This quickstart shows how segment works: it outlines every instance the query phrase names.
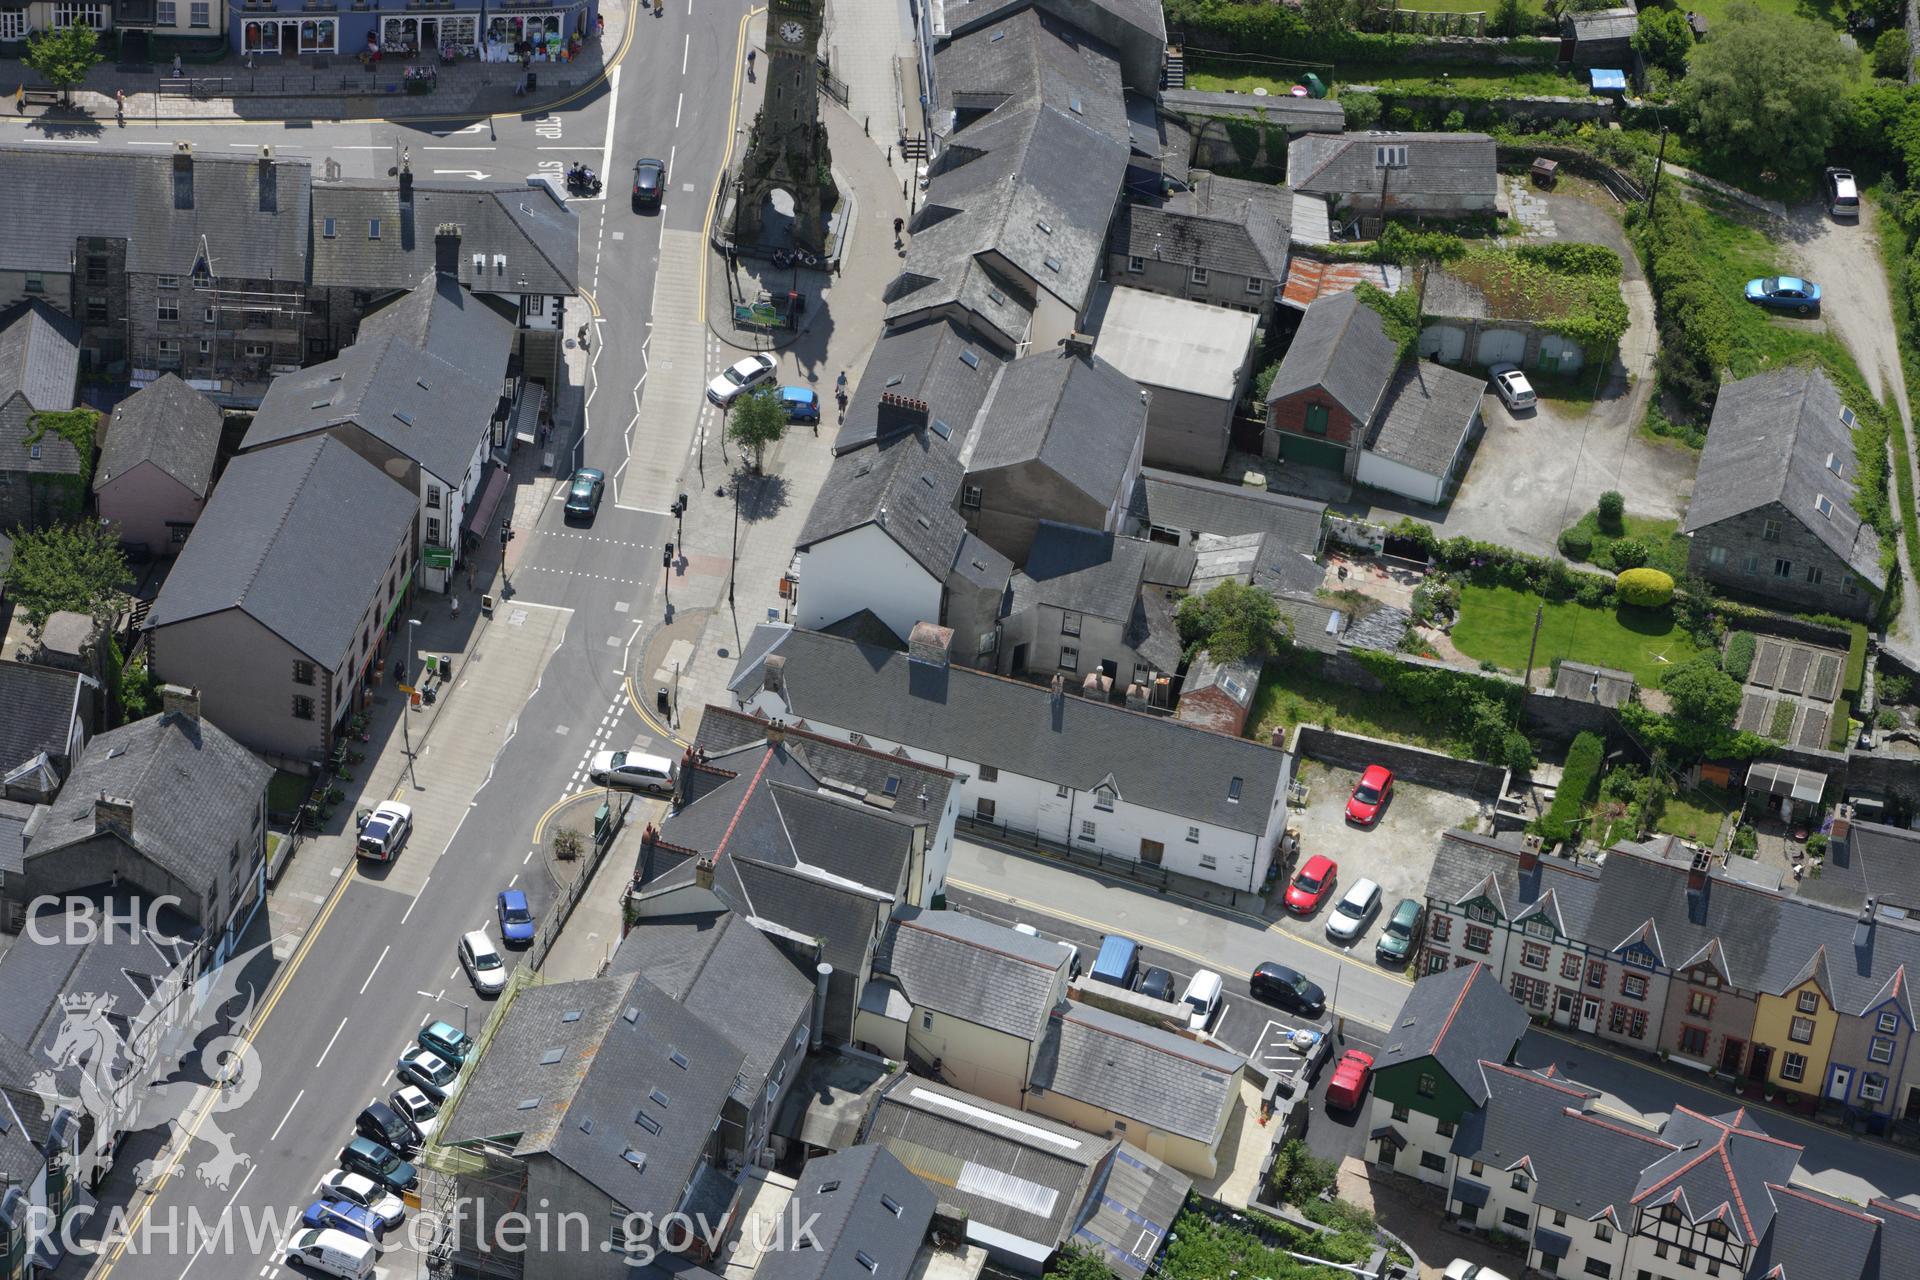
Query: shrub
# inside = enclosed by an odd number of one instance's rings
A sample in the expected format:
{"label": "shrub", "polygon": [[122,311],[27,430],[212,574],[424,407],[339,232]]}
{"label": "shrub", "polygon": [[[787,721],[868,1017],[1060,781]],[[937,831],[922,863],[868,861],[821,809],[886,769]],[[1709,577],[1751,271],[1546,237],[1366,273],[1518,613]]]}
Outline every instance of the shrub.
{"label": "shrub", "polygon": [[1906,701],[1911,688],[1911,682],[1908,677],[1895,674],[1890,674],[1879,678],[1876,687],[1879,700],[1884,703],[1902,703]]}
{"label": "shrub", "polygon": [[1532,768],[1535,758],[1531,743],[1523,733],[1513,729],[1505,735],[1503,757],[1502,763],[1516,775],[1529,774]]}
{"label": "shrub", "polygon": [[1603,607],[1614,593],[1614,583],[1604,578],[1600,578],[1593,575],[1582,575],[1575,590],[1575,601],[1585,607],[1594,608]]}
{"label": "shrub", "polygon": [[1597,506],[1597,511],[1601,529],[1609,533],[1616,534],[1623,529],[1624,499],[1620,491],[1610,490],[1600,494]]}
{"label": "shrub", "polygon": [[[1674,595],[1674,585],[1672,577],[1657,569],[1635,567],[1625,570],[1617,579],[1616,595],[1623,604],[1656,609],[1669,603]],[[1616,552],[1621,543],[1615,543]]]}
{"label": "shrub", "polygon": [[1569,749],[1560,785],[1547,813],[1534,821],[1531,829],[1549,845],[1567,842],[1575,837],[1578,822],[1586,810],[1597,787],[1604,756],[1604,741],[1592,732],[1582,732],[1574,740]]}
{"label": "shrub", "polygon": [[1443,121],[1443,130],[1448,131],[1459,131],[1465,128],[1465,114],[1460,110],[1456,109],[1448,112]]}
{"label": "shrub", "polygon": [[1906,76],[1911,54],[1909,39],[1905,30],[1897,27],[1883,32],[1875,41],[1872,47],[1872,60],[1875,75],[1886,79],[1901,79]]}
{"label": "shrub", "polygon": [[1378,95],[1371,93],[1341,93],[1339,104],[1344,112],[1346,128],[1352,133],[1372,129],[1378,122],[1382,113],[1382,104]]}
{"label": "shrub", "polygon": [[1749,672],[1755,655],[1757,643],[1752,632],[1735,632],[1728,641],[1723,660],[1723,670],[1736,681],[1743,684]]}
{"label": "shrub", "polygon": [[1883,707],[1877,712],[1876,723],[1881,730],[1892,730],[1900,727],[1900,717],[1897,711],[1890,707]]}
{"label": "shrub", "polygon": [[1652,552],[1642,540],[1630,537],[1623,537],[1613,540],[1608,549],[1613,568],[1617,571],[1637,569],[1646,564]]}
{"label": "shrub", "polygon": [[1572,560],[1586,561],[1591,558],[1593,547],[1593,540],[1590,532],[1581,524],[1576,524],[1563,531],[1559,536],[1558,547],[1562,555]]}

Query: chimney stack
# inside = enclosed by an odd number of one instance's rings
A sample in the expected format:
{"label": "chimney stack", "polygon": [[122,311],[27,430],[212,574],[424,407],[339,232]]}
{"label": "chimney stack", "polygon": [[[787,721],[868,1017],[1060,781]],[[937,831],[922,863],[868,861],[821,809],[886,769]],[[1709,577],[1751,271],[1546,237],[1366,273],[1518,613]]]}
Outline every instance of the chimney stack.
{"label": "chimney stack", "polygon": [[1837,807],[1829,832],[1829,840],[1833,843],[1840,843],[1849,840],[1853,810],[1851,805],[1843,804]]}
{"label": "chimney stack", "polygon": [[1693,855],[1688,874],[1687,887],[1690,892],[1698,892],[1707,886],[1708,873],[1713,858],[1708,850],[1696,850]]}
{"label": "chimney stack", "polygon": [[762,686],[765,691],[780,694],[784,692],[784,667],[787,659],[782,655],[774,654],[764,659],[763,665]]}
{"label": "chimney stack", "polygon": [[173,163],[174,207],[179,210],[191,210],[194,206],[193,161],[193,144],[189,141],[181,140],[174,143]]}
{"label": "chimney stack", "polygon": [[770,745],[778,745],[784,742],[784,721],[777,719],[773,719],[765,726],[765,741]]}
{"label": "chimney stack", "polygon": [[399,202],[404,205],[410,205],[413,200],[413,176],[410,165],[410,161],[405,161],[399,167],[398,173],[399,191]]}
{"label": "chimney stack", "polygon": [[915,623],[910,634],[908,649],[909,662],[922,664],[944,670],[949,668],[953,634],[952,629],[925,621]]}
{"label": "chimney stack", "polygon": [[830,982],[834,970],[831,964],[822,962],[816,965],[812,1023],[810,1038],[810,1049],[817,1050],[821,1048],[824,1040],[824,1022]]}
{"label": "chimney stack", "polygon": [[263,145],[260,149],[258,164],[258,202],[260,211],[268,213],[277,212],[277,170],[273,162],[273,151],[271,145]]}
{"label": "chimney stack", "polygon": [[1069,334],[1062,343],[1066,356],[1091,358],[1094,353],[1095,340],[1092,334],[1076,331]]}
{"label": "chimney stack", "polygon": [[709,891],[713,889],[715,874],[715,859],[713,855],[709,855],[698,858],[695,863],[695,879],[698,887]]}
{"label": "chimney stack", "polygon": [[1064,705],[1066,684],[1064,674],[1056,672],[1052,679],[1050,689],[1052,703],[1056,711]]}
{"label": "chimney stack", "polygon": [[1529,874],[1538,869],[1542,839],[1537,835],[1527,835],[1524,839],[1519,861],[1519,869],[1524,874]]}
{"label": "chimney stack", "polygon": [[1138,683],[1129,683],[1125,695],[1125,705],[1128,710],[1144,712],[1149,709],[1150,701],[1150,696],[1146,686]]}
{"label": "chimney stack", "polygon": [[197,724],[200,719],[200,694],[197,688],[171,684],[161,686],[160,691],[163,714],[177,714]]}
{"label": "chimney stack", "polygon": [[435,234],[435,266],[437,274],[447,277],[457,278],[459,272],[461,229],[457,224],[447,223],[437,227]]}
{"label": "chimney stack", "polygon": [[882,436],[924,428],[929,422],[930,411],[927,402],[891,392],[883,392],[878,405],[876,419],[877,433]]}
{"label": "chimney stack", "polygon": [[101,791],[94,802],[94,833],[116,832],[130,839],[133,831],[133,802],[128,799],[113,796]]}

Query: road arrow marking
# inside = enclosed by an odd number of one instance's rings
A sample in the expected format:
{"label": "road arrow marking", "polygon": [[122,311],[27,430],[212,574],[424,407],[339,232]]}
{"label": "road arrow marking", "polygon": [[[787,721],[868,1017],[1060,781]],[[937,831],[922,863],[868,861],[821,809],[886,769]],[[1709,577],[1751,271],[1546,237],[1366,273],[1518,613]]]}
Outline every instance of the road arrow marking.
{"label": "road arrow marking", "polygon": [[486,180],[490,175],[484,172],[476,170],[456,170],[434,169],[435,176],[461,176],[477,181]]}

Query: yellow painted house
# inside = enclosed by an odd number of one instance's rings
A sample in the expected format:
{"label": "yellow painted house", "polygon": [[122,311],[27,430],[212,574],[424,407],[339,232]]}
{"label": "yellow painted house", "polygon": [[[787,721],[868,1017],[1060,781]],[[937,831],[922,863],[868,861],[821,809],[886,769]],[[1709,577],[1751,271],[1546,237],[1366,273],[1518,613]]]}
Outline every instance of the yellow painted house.
{"label": "yellow painted house", "polygon": [[[1765,1055],[1764,1074],[1756,1060],[1752,1073],[1783,1089],[1825,1097],[1830,1087],[1830,1059],[1839,1016],[1832,997],[1832,987],[1827,969],[1826,947],[1822,944],[1793,983],[1778,994],[1763,991],[1758,994],[1753,1036],[1755,1059]],[[1847,1082],[1841,1082],[1841,1097],[1845,1096]]]}

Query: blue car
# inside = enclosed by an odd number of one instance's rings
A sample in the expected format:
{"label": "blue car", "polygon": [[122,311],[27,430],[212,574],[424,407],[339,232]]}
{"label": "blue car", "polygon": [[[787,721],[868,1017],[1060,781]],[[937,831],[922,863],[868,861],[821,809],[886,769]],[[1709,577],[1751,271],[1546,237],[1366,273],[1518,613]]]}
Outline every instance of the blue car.
{"label": "blue car", "polygon": [[779,395],[790,422],[807,423],[816,423],[820,421],[821,413],[818,395],[811,389],[793,386],[785,386],[780,389]]}
{"label": "blue car", "polygon": [[302,1216],[302,1226],[312,1229],[336,1229],[366,1241],[376,1242],[384,1235],[385,1225],[370,1209],[342,1200],[321,1199],[308,1206]]}
{"label": "blue car", "polygon": [[1819,310],[1822,293],[1820,286],[1810,281],[1792,277],[1769,277],[1750,280],[1745,287],[1745,297],[1749,302],[1765,307],[1806,315]]}
{"label": "blue car", "polygon": [[510,943],[530,943],[535,935],[535,925],[533,916],[523,892],[517,889],[510,889],[500,893],[498,897],[498,911],[503,941]]}

